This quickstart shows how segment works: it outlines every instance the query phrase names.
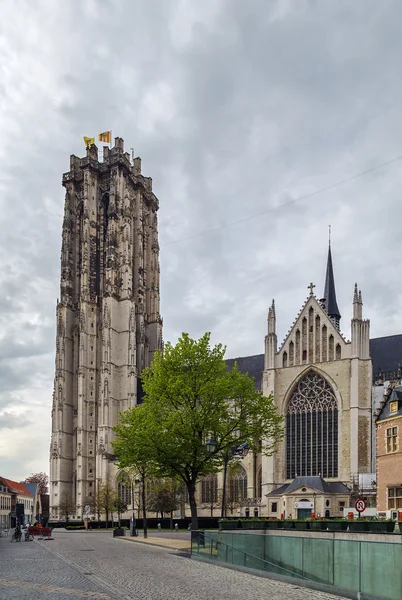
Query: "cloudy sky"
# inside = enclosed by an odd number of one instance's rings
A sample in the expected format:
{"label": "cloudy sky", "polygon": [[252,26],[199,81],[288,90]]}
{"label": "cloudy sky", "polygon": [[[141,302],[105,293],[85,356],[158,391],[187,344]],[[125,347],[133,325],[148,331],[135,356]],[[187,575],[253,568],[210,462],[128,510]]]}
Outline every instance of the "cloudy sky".
{"label": "cloudy sky", "polygon": [[63,193],[61,174],[69,169],[69,154],[85,155],[82,135],[92,136],[110,128],[142,157],[143,173],[153,177],[155,192],[160,201],[161,290],[165,340],[175,341],[183,330],[197,337],[210,330],[214,341],[226,343],[228,357],[262,353],[268,306],[274,296],[277,304],[278,336],[281,341],[306,297],[308,282],[314,281],[318,297],[323,293],[329,223],[332,227],[333,261],[344,332],[348,337],[354,281],[362,287],[365,315],[371,319],[371,337],[401,333],[402,302],[399,260],[402,252],[400,229],[402,191],[402,36],[402,4],[397,0],[202,0],[35,0],[1,0],[0,15],[0,474],[19,480],[40,469],[47,472],[55,342],[55,308],[58,295]]}

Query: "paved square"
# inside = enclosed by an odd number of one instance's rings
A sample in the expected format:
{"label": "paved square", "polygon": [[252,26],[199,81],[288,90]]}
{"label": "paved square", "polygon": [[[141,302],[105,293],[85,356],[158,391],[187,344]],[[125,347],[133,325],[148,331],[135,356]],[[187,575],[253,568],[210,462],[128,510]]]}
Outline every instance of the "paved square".
{"label": "paved square", "polygon": [[10,543],[10,538],[0,538],[0,600],[71,600],[85,598],[104,600],[199,600],[204,597],[213,600],[303,600],[307,597],[312,600],[336,600],[340,597],[251,575],[190,559],[173,550],[112,537],[112,533],[95,531],[61,532],[54,531],[54,541],[43,541]]}

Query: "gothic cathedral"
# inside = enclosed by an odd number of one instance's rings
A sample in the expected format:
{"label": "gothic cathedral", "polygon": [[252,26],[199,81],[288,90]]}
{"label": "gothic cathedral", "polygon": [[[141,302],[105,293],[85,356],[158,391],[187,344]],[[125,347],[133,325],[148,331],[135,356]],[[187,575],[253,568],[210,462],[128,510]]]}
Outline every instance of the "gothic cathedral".
{"label": "gothic cathedral", "polygon": [[157,222],[158,200],[152,190],[152,179],[141,175],[141,158],[131,159],[121,138],[116,138],[114,148],[104,147],[101,161],[95,145],[88,147],[85,159],[71,156],[70,171],[64,174],[62,183],[66,190],[62,235],[60,299],[57,304],[56,362],[52,411],[52,435],[50,453],[50,509],[52,521],[60,518],[59,507],[60,499],[67,495],[76,507],[76,514],[81,516],[85,500],[95,493],[96,485],[114,476],[111,443],[113,426],[117,423],[118,413],[141,402],[143,393],[140,378],[141,371],[151,363],[154,351],[162,346],[162,320],[160,315],[158,226]]}

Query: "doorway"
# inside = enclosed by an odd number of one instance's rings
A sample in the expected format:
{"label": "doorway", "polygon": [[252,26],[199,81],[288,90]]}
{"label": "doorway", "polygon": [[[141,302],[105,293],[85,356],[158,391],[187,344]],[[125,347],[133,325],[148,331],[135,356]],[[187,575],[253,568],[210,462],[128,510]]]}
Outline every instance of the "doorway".
{"label": "doorway", "polygon": [[297,518],[300,519],[306,519],[311,517],[311,509],[309,508],[298,508],[297,513]]}

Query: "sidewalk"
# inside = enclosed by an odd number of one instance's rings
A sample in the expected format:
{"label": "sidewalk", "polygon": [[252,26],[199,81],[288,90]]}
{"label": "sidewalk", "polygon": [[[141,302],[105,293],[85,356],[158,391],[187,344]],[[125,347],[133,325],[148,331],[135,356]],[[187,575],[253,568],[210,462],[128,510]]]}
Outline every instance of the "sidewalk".
{"label": "sidewalk", "polygon": [[145,538],[137,536],[135,537],[127,536],[122,537],[117,537],[114,539],[137,543],[150,545],[184,551],[190,551],[191,545],[191,541],[189,540],[178,539],[157,537],[151,537]]}

